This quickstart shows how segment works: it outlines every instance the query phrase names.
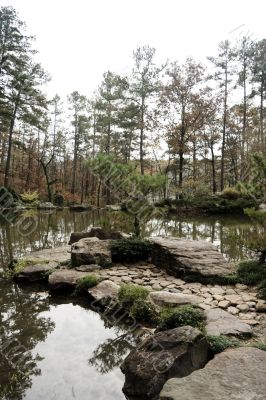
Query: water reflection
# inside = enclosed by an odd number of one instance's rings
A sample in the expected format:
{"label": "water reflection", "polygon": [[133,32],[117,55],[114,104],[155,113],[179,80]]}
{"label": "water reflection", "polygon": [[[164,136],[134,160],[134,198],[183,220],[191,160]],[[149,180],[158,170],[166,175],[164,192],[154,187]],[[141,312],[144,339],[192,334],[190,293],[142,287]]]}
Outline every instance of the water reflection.
{"label": "water reflection", "polygon": [[[22,288],[1,282],[1,324],[4,334],[2,344],[8,338],[12,339],[13,353],[16,342],[20,344],[20,352],[15,360],[20,360],[25,353],[28,357],[27,370],[22,363],[18,363],[18,368],[14,368],[7,359],[0,353],[0,399],[5,400],[50,400],[54,399],[59,400],[72,399],[87,400],[100,399],[123,400],[122,388],[124,378],[118,367],[122,359],[130,349],[129,344],[132,340],[125,335],[122,328],[107,326],[101,316],[88,309],[88,304],[75,304],[70,301],[66,302],[64,298],[50,298],[45,292],[33,292],[31,288]],[[96,351],[101,348],[100,359],[96,357]],[[108,373],[102,379],[102,372]],[[88,359],[94,360],[88,364]]]}
{"label": "water reflection", "polygon": [[[67,243],[71,232],[87,230],[91,226],[101,226],[108,229],[113,228],[129,233],[133,231],[132,219],[127,214],[120,212],[109,213],[104,211],[98,211],[77,213],[64,210],[51,213],[40,212],[36,214],[37,222],[37,227],[35,231],[26,236],[21,236],[15,226],[12,226],[5,221],[0,219],[0,265],[5,266],[13,258],[19,257],[28,252],[43,248],[49,248]],[[219,246],[222,253],[230,260],[238,260],[249,256],[249,251],[245,246],[247,239],[256,238],[260,233],[260,227],[251,222],[248,218],[240,217],[214,217],[200,216],[182,218],[175,216],[170,218],[164,217],[154,218],[148,222],[142,223],[142,234],[146,236],[164,234],[197,239],[203,239],[208,240]]]}

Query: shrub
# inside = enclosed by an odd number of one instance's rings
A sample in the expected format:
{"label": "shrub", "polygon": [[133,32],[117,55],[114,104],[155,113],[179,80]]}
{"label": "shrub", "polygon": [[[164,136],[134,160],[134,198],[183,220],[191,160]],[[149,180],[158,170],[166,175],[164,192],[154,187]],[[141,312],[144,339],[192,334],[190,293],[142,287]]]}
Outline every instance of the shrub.
{"label": "shrub", "polygon": [[250,346],[253,347],[254,347],[264,351],[266,351],[266,343],[256,342],[258,343],[254,343]]}
{"label": "shrub", "polygon": [[235,339],[231,339],[225,336],[221,335],[219,336],[207,335],[206,338],[209,344],[211,349],[214,354],[217,354],[222,352],[228,348],[231,348],[239,346],[239,342]]}
{"label": "shrub", "polygon": [[123,285],[122,285],[119,291],[118,297],[120,302],[124,307],[129,308],[136,302],[138,301],[142,301],[144,302],[147,298],[149,293],[148,289],[147,289],[143,287],[131,284],[125,284]]}
{"label": "shrub", "polygon": [[143,323],[156,324],[158,321],[158,314],[157,314],[155,306],[151,303],[146,301],[140,300],[136,300],[130,309],[130,316],[134,318],[135,318],[136,321]]}
{"label": "shrub", "polygon": [[250,285],[254,284],[255,285],[265,280],[266,280],[266,264],[260,265],[258,260],[247,260],[243,261],[238,264],[237,273],[239,281],[246,284]]}
{"label": "shrub", "polygon": [[160,321],[158,325],[158,331],[162,331],[182,326],[190,326],[202,329],[204,320],[203,313],[200,309],[195,306],[191,305],[187,305],[177,308],[173,309],[169,308],[163,310],[160,315]]}
{"label": "shrub", "polygon": [[222,198],[230,200],[235,200],[239,198],[240,198],[241,194],[237,189],[229,187],[227,187],[222,191],[221,196]]}
{"label": "shrub", "polygon": [[32,192],[29,191],[22,193],[20,196],[23,202],[29,204],[36,203],[38,201],[39,197],[39,195],[37,191]]}
{"label": "shrub", "polygon": [[99,277],[98,277],[92,274],[90,275],[85,276],[78,281],[74,292],[74,295],[86,295],[89,288],[91,288],[95,286],[102,281],[101,280]]}
{"label": "shrub", "polygon": [[123,239],[117,240],[112,242],[110,247],[112,255],[112,259],[117,262],[126,261],[131,262],[141,260],[147,260],[151,253],[152,244],[149,241],[138,238],[130,238],[128,239]]}

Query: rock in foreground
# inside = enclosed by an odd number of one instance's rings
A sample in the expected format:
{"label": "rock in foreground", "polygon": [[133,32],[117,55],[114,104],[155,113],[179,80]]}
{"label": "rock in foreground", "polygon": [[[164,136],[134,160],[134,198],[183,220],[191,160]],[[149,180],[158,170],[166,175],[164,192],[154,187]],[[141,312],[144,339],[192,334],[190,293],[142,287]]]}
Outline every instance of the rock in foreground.
{"label": "rock in foreground", "polygon": [[70,246],[63,246],[59,247],[56,247],[56,248],[40,250],[35,252],[29,253],[27,256],[23,257],[23,260],[27,260],[35,262],[47,262],[66,263],[71,260],[70,259]]}
{"label": "rock in foreground", "polygon": [[225,260],[223,256],[214,245],[206,241],[171,237],[155,237],[150,239],[151,243],[153,243],[152,256],[152,263],[159,267],[164,268],[169,273],[177,277],[190,276],[197,278],[214,278],[226,276],[233,272],[232,266]]}
{"label": "rock in foreground", "polygon": [[239,337],[248,337],[252,335],[252,331],[250,325],[240,320],[235,316],[219,308],[207,310],[205,311],[206,325],[206,330],[208,335],[216,335],[214,336],[223,335],[227,335]]}
{"label": "rock in foreground", "polygon": [[109,248],[109,241],[105,240],[100,240],[96,237],[82,239],[75,243],[71,247],[71,256],[72,266],[75,267],[83,265],[97,264],[103,267],[110,267],[112,262],[111,257],[111,252]]}
{"label": "rock in foreground", "polygon": [[86,272],[80,272],[75,270],[69,269],[61,269],[61,270],[53,272],[54,273],[50,274],[48,282],[49,282],[49,287],[51,291],[66,290],[73,290],[76,286],[78,280],[88,275]]}
{"label": "rock in foreground", "polygon": [[116,301],[118,298],[118,294],[120,287],[113,282],[108,280],[106,280],[99,283],[99,284],[92,288],[88,290],[89,295],[91,296],[94,301],[98,302],[103,305],[107,303],[105,302]]}
{"label": "rock in foreground", "polygon": [[123,234],[118,231],[107,231],[100,227],[92,227],[86,232],[75,232],[71,233],[69,244],[72,244],[79,241],[80,240],[86,238],[96,237],[101,240],[107,240],[109,239],[116,240],[124,238],[124,237],[128,235]]}
{"label": "rock in foreground", "polygon": [[199,304],[202,300],[203,302],[202,298],[195,295],[186,294],[178,293],[173,293],[166,291],[154,291],[149,294],[149,297],[152,302],[156,305],[163,307],[167,307],[168,306],[172,307],[176,307],[189,304]]}
{"label": "rock in foreground", "polygon": [[121,367],[122,372],[125,374],[125,383],[122,391],[130,398],[151,399],[159,394],[166,380],[174,376],[179,377],[183,377],[188,375],[193,371],[204,366],[208,360],[208,345],[200,330],[188,326],[181,327],[166,331],[157,333],[145,341],[128,355]]}
{"label": "rock in foreground", "polygon": [[258,349],[245,347],[244,348],[232,349],[219,354],[204,367],[206,368],[193,372],[191,375],[181,379],[174,378],[166,382],[160,395],[160,400],[255,400],[264,400],[266,391],[266,381],[265,377],[266,369],[266,352]]}
{"label": "rock in foreground", "polygon": [[29,282],[47,281],[49,272],[54,269],[57,268],[58,264],[54,262],[51,262],[47,263],[34,263],[30,264],[24,268],[24,269],[19,272],[15,274],[14,279],[17,282]]}

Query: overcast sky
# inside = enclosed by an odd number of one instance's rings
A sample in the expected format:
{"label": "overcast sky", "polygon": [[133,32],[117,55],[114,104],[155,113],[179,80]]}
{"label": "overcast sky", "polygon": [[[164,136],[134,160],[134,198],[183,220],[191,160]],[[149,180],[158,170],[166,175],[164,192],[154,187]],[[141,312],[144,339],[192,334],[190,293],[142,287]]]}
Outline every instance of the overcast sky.
{"label": "overcast sky", "polygon": [[50,95],[58,94],[64,96],[72,91],[77,90],[84,94],[89,95],[96,89],[101,80],[102,73],[108,70],[116,72],[124,72],[132,65],[132,52],[137,46],[147,44],[156,48],[158,61],[168,58],[181,61],[189,55],[204,62],[206,56],[215,55],[217,44],[227,38],[236,38],[243,33],[251,33],[255,39],[261,39],[266,37],[266,28],[265,17],[266,5],[264,0],[226,0],[220,1],[208,0],[57,0],[0,0],[0,5],[12,5],[18,12],[21,19],[26,22],[29,33],[36,36],[36,48],[39,52],[38,58],[52,77],[47,89]]}

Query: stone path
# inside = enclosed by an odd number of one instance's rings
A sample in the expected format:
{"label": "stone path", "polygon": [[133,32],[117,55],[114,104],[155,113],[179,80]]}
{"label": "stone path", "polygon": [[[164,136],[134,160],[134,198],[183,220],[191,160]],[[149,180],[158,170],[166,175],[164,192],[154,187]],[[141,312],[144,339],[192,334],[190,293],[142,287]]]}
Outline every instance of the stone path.
{"label": "stone path", "polygon": [[200,283],[187,283],[182,280],[169,275],[164,271],[151,264],[147,264],[143,263],[142,265],[117,265],[109,269],[97,270],[96,274],[102,277],[118,284],[127,283],[131,283],[144,286],[153,291],[162,290],[174,293],[191,294],[198,296],[200,300],[199,305],[202,309],[206,310],[218,307],[225,310],[251,325],[257,325],[262,315],[257,310],[265,303],[257,297],[256,290],[245,285],[239,284],[232,286],[209,285],[204,285]]}

